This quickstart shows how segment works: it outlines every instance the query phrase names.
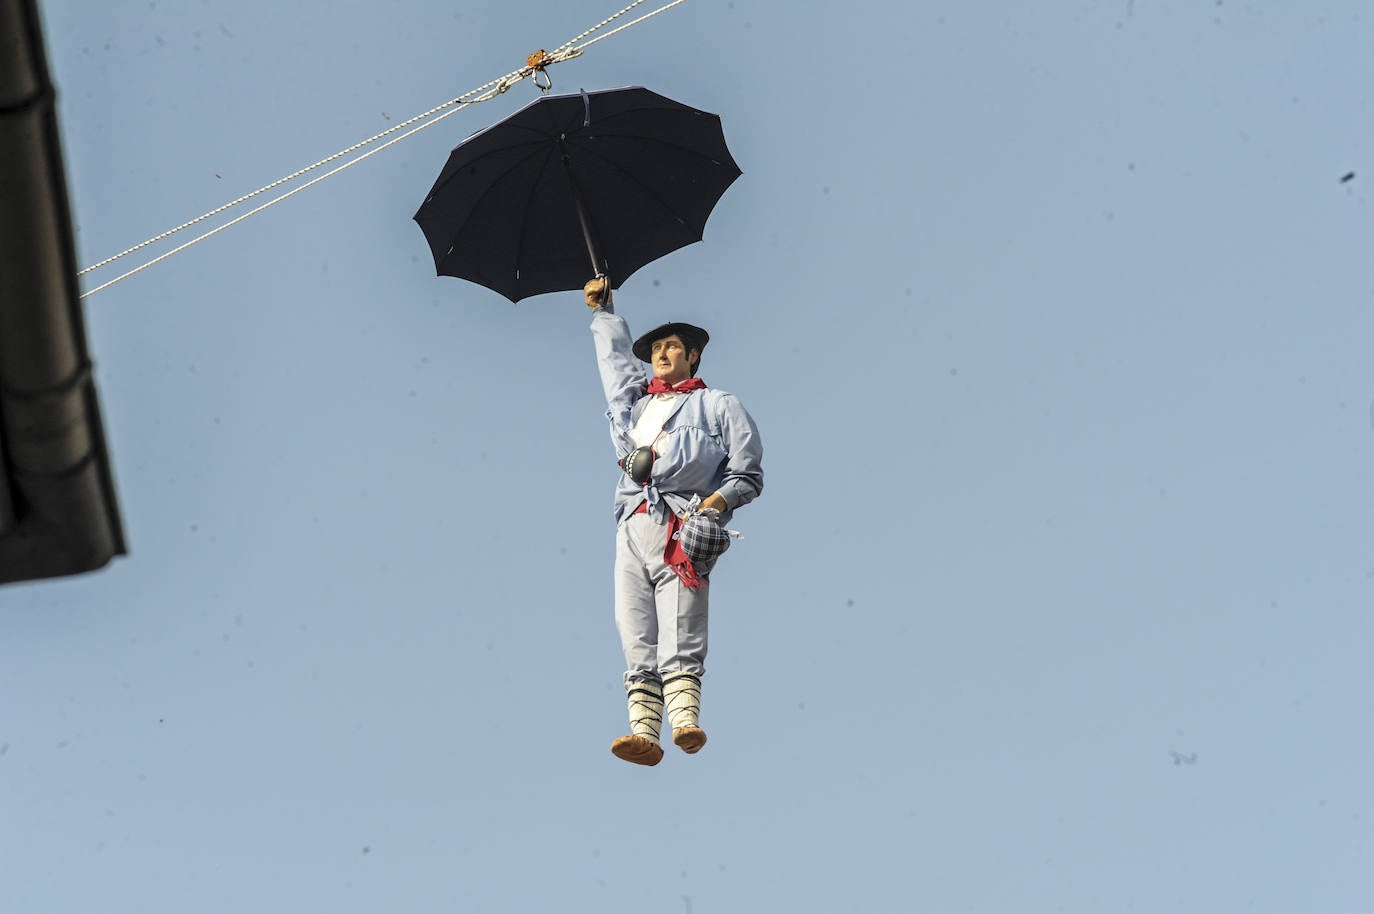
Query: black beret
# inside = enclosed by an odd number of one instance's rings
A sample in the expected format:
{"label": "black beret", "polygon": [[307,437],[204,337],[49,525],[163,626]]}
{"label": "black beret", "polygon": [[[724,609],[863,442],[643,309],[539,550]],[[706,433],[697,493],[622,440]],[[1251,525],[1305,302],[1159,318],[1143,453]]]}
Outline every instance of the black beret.
{"label": "black beret", "polygon": [[678,335],[687,347],[702,352],[709,341],[709,334],[702,328],[682,322],[668,322],[641,336],[633,345],[632,350],[635,356],[645,362],[651,362],[652,343],[669,336]]}

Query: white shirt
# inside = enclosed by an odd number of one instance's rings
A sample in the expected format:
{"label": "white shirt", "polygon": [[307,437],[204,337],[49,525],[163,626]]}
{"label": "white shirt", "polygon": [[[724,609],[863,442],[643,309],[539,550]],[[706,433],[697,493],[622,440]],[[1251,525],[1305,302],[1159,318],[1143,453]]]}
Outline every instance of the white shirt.
{"label": "white shirt", "polygon": [[636,447],[654,444],[662,433],[663,427],[682,393],[673,391],[653,395],[651,402],[647,404],[634,426],[630,431],[631,443]]}

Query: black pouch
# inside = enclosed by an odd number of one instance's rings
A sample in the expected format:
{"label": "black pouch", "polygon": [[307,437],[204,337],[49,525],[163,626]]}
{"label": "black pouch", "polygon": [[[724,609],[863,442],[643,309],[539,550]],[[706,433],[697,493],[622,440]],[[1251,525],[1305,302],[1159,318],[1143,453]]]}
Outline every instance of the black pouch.
{"label": "black pouch", "polygon": [[622,469],[632,481],[639,485],[646,485],[651,477],[655,454],[651,447],[646,445],[635,449],[618,463]]}

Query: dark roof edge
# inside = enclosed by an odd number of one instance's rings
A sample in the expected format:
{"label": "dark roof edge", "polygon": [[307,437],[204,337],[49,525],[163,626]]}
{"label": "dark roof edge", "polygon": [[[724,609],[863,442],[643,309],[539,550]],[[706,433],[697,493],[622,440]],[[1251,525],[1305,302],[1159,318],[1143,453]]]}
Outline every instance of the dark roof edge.
{"label": "dark roof edge", "polygon": [[11,242],[0,253],[0,400],[0,514],[0,583],[91,571],[126,551],[98,398],[93,381],[78,282],[74,234],[55,103],[36,0],[0,0],[0,21],[11,34],[0,42],[8,61],[0,66],[0,175],[6,201],[17,201],[0,211],[0,236]]}

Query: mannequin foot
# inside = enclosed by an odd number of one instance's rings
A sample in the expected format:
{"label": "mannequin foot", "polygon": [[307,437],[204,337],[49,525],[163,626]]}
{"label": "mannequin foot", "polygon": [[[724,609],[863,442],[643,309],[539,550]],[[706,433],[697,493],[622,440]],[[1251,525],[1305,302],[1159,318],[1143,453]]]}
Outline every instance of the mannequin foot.
{"label": "mannequin foot", "polygon": [[690,726],[674,729],[673,734],[673,742],[686,753],[693,754],[699,751],[707,742],[707,737],[705,731],[699,727]]}
{"label": "mannequin foot", "polygon": [[617,757],[631,763],[648,766],[654,766],[660,762],[664,753],[658,742],[637,734],[632,734],[616,738],[611,745],[611,752]]}

